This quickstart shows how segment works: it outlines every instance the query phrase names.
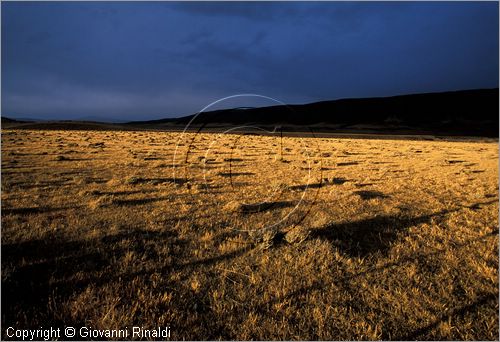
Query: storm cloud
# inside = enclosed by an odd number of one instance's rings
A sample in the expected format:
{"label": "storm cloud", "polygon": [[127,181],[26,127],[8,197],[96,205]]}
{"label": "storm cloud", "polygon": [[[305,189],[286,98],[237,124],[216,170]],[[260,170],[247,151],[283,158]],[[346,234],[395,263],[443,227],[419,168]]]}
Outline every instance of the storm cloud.
{"label": "storm cloud", "polygon": [[142,120],[192,114],[218,98],[240,93],[254,93],[272,97],[287,103],[302,103],[349,97],[386,96],[411,93],[498,87],[498,3],[492,2],[236,2],[42,2],[3,2],[2,7],[2,116],[54,119],[74,119],[92,116],[118,120]]}

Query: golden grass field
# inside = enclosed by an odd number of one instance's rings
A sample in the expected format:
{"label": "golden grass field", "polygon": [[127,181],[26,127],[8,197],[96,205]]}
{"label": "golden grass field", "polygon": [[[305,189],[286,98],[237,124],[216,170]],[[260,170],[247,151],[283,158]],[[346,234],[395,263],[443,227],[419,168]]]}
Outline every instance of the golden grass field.
{"label": "golden grass field", "polygon": [[404,340],[497,340],[499,335],[498,294],[498,140],[427,140],[283,137],[271,136],[124,131],[53,131],[12,129],[2,131],[2,327],[90,326],[96,329],[116,329],[136,325],[147,327],[170,326],[172,340],[240,339],[337,340],[393,339]]}

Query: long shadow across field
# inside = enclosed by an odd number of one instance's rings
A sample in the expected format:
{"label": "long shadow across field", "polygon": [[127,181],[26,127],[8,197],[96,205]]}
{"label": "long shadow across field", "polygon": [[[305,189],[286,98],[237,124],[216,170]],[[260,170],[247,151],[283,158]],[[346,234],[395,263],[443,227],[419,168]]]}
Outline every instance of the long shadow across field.
{"label": "long shadow across field", "polygon": [[[163,257],[161,249],[167,244],[173,256],[177,251],[185,249],[186,241],[178,238],[173,231],[148,231],[136,229],[129,230],[94,239],[69,241],[57,236],[48,236],[44,239],[2,245],[2,325],[8,326],[18,323],[24,328],[32,326],[37,327],[42,323],[55,327],[67,325],[70,323],[78,325],[79,322],[62,322],[50,312],[51,298],[61,302],[84,291],[89,285],[100,286],[115,281],[121,276],[126,280],[129,274],[120,274],[112,260],[120,260],[127,252],[135,252],[148,259],[159,259]],[[158,246],[158,240],[165,241],[165,245]]]}
{"label": "long shadow across field", "polygon": [[[369,274],[381,274],[388,269],[396,269],[410,263],[423,263],[443,255],[448,251],[442,250],[430,253],[421,253],[408,257],[402,259],[397,262],[391,262],[382,266],[370,268],[369,270],[354,274],[344,275],[339,275],[328,284],[318,281],[308,286],[304,286],[290,292],[279,298],[275,298],[263,303],[259,306],[259,312],[266,314],[266,309],[278,303],[287,302],[301,304],[311,292],[325,292],[331,285],[341,286],[345,291],[350,291],[350,282],[355,278],[364,277]],[[392,336],[389,330],[385,330],[382,336],[384,340],[408,341],[417,340],[431,340],[439,337],[431,335],[441,322],[448,322],[450,319],[464,316],[486,307],[497,307],[498,303],[498,292],[495,294],[491,293],[482,295],[472,303],[453,307],[448,312],[444,313],[432,322],[414,330],[404,327],[404,322],[398,327],[402,330],[410,331],[408,333],[399,335],[397,331],[392,331]],[[498,229],[479,238],[471,239],[454,247],[458,249],[467,247],[481,241],[488,242],[488,238],[498,235]],[[358,302],[355,306],[359,309],[367,311],[373,310],[378,311],[370,303]],[[349,301],[345,303],[335,303],[339,306],[347,306],[353,309],[353,303]]]}
{"label": "long shadow across field", "polygon": [[[7,326],[19,326],[23,328],[38,328],[42,323],[56,328],[70,325],[77,327],[83,326],[85,322],[73,321],[66,315],[62,320],[60,312],[54,312],[53,302],[61,304],[85,291],[89,287],[98,288],[117,283],[126,287],[129,281],[138,278],[146,282],[154,272],[167,275],[174,271],[181,272],[185,275],[202,268],[208,267],[224,261],[236,258],[251,250],[251,245],[222,254],[211,254],[201,258],[191,259],[189,242],[185,239],[179,238],[176,231],[169,230],[153,231],[138,229],[132,229],[93,239],[68,241],[53,234],[43,239],[2,245],[2,325]],[[176,293],[172,304],[184,308],[186,300],[198,304],[197,308],[186,308],[186,315],[203,312],[207,307],[203,293],[197,294],[167,279],[162,289],[168,288]],[[137,270],[120,270],[120,263],[115,264],[131,252],[140,257]],[[153,269],[147,268],[148,261],[158,266]],[[181,303],[175,304],[178,299]]]}
{"label": "long shadow across field", "polygon": [[[130,229],[94,239],[69,241],[55,235],[50,235],[43,239],[17,243],[2,244],[2,325],[7,326],[18,324],[21,328],[38,327],[41,323],[55,327],[68,325],[79,326],[85,322],[70,322],[68,316],[62,319],[54,310],[51,301],[56,301],[59,305],[83,292],[90,286],[96,288],[119,282],[125,282],[138,278],[146,282],[154,272],[167,276],[170,272],[179,272],[184,278],[202,269],[210,273],[217,264],[239,258],[252,249],[251,244],[222,254],[211,253],[203,257],[194,259],[189,252],[189,241],[178,236],[176,231],[165,229],[154,231],[135,229]],[[444,218],[448,213],[461,209],[452,209],[415,217],[403,216],[383,216],[350,222],[341,222],[311,230],[311,238],[325,240],[336,245],[341,252],[352,257],[364,257],[376,253],[386,253],[394,242],[412,226]],[[197,303],[196,308],[186,307],[185,318],[196,317],[200,324],[211,324],[213,335],[206,338],[216,339],[222,336],[228,339],[232,338],[231,332],[225,330],[224,322],[212,320],[206,289],[197,294],[179,284],[167,279],[164,285],[176,294],[172,300],[171,306],[184,307],[188,303]],[[140,267],[132,271],[117,269],[116,261],[122,259],[128,252],[134,252],[141,257]],[[325,284],[316,283],[311,287],[300,288],[285,296],[298,298],[315,289],[325,289]],[[427,329],[433,329],[433,323],[404,337],[412,338],[427,335]],[[141,266],[148,262],[158,265],[155,269]],[[480,205],[487,205],[488,202],[470,206],[474,209]],[[343,284],[347,284],[349,279],[338,279]],[[263,303],[262,312],[269,306]],[[465,312],[475,307],[464,307]],[[490,304],[490,297],[483,299]],[[397,265],[387,265],[383,267],[397,267]],[[378,272],[380,267],[369,271]],[[412,262],[410,259],[398,262]]]}
{"label": "long shadow across field", "polygon": [[408,217],[396,215],[378,216],[366,219],[355,221],[336,223],[320,228],[313,229],[311,233],[311,238],[317,238],[326,240],[337,245],[342,252],[352,257],[364,257],[377,252],[385,253],[399,236],[411,227],[417,225],[424,223],[428,223],[433,219],[444,218],[445,215],[459,209],[452,209],[415,217]]}

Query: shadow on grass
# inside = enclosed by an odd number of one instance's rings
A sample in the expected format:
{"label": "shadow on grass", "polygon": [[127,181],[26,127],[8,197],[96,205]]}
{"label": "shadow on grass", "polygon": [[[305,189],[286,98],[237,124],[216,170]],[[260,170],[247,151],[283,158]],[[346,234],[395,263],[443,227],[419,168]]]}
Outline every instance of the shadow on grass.
{"label": "shadow on grass", "polygon": [[238,211],[243,214],[249,214],[272,210],[276,209],[293,207],[297,204],[292,201],[274,201],[272,202],[266,202],[251,204],[240,204]]}
{"label": "shadow on grass", "polygon": [[298,185],[290,186],[289,188],[290,190],[299,191],[303,191],[308,189],[310,188],[312,189],[325,187],[324,186],[327,184],[319,182],[318,183],[314,183],[308,184]]}
{"label": "shadow on grass", "polygon": [[223,177],[227,177],[244,176],[248,176],[253,175],[256,173],[248,172],[222,172],[218,174]]}
{"label": "shadow on grass", "polygon": [[158,202],[163,201],[171,201],[172,197],[165,196],[163,197],[146,198],[138,199],[117,199],[113,200],[113,205],[124,205],[129,206],[138,205],[142,205],[150,203]]}
{"label": "shadow on grass", "polygon": [[[281,296],[262,302],[257,308],[261,314],[269,315],[269,309],[279,303],[287,303],[291,305],[303,306],[312,292],[328,292],[332,286],[352,294],[352,299],[342,303],[336,303],[335,306],[344,306],[350,310],[358,311],[360,315],[366,315],[370,311],[382,316],[386,313],[369,303],[359,299],[359,291],[352,286],[354,280],[371,275],[382,274],[389,269],[392,274],[398,268],[410,264],[424,265],[449,253],[449,247],[444,249],[424,253],[418,252],[400,259],[394,262],[388,262],[380,266],[374,266],[364,271],[356,273],[341,273],[327,281],[315,281],[310,285],[296,288]],[[495,293],[484,293],[471,303],[464,305],[449,304],[450,310],[438,316],[435,320],[416,329],[401,325],[397,325],[398,331],[389,331],[395,328],[385,329],[381,339],[405,341],[420,340],[433,340],[440,337],[431,333],[443,322],[448,322],[452,319],[463,317],[469,314],[479,313],[482,308],[488,307],[498,311],[498,291]],[[453,244],[453,249],[460,249],[472,246],[478,242],[489,243],[491,238],[498,236],[499,231],[497,229],[478,237],[470,239],[460,243]],[[447,211],[443,211],[426,217],[445,215]],[[420,217],[416,221],[427,218]]]}
{"label": "shadow on grass", "polygon": [[338,177],[334,177],[336,178],[328,179],[323,180],[325,181],[320,182],[307,184],[290,186],[289,189],[291,190],[298,191],[302,191],[306,190],[310,188],[312,189],[316,189],[331,185],[341,185],[347,182],[349,182],[349,180],[344,178]]}
{"label": "shadow on grass", "polygon": [[[61,309],[54,308],[54,303],[61,304],[77,296],[89,287],[98,288],[138,278],[147,283],[151,273],[169,274],[174,271],[179,272],[184,276],[200,268],[208,267],[222,261],[236,258],[251,250],[251,245],[222,254],[212,255],[193,260],[187,240],[180,238],[176,232],[168,230],[155,231],[132,229],[93,239],[69,241],[54,235],[48,236],[43,239],[2,245],[2,325],[23,328],[38,328],[40,324],[49,325],[55,328],[69,325],[80,326],[84,322],[72,321],[68,315],[61,318]],[[182,301],[176,306],[183,307],[184,301],[195,295],[172,280],[165,280],[164,287],[172,289],[177,295],[174,300]],[[132,252],[136,257],[137,266],[133,270],[117,269],[117,263]],[[203,298],[193,298],[194,302],[203,303]],[[153,269],[146,267],[149,263],[159,266]],[[3,329],[2,338],[6,337]],[[198,310],[202,307],[200,303]]]}
{"label": "shadow on grass", "polygon": [[[109,284],[119,283],[139,279],[147,284],[153,273],[167,275],[177,271],[184,280],[201,270],[211,273],[210,268],[219,263],[240,257],[252,250],[250,245],[221,254],[213,253],[193,260],[188,240],[179,237],[175,231],[165,230],[157,231],[131,229],[102,237],[80,241],[67,241],[53,234],[43,239],[2,245],[2,326],[17,326],[21,328],[38,328],[41,323],[55,327],[71,325],[76,326],[84,322],[72,322],[68,315],[62,318],[58,309],[54,309],[54,303],[61,305],[84,291],[90,286],[98,289]],[[446,215],[455,209],[414,217],[385,216],[351,222],[337,223],[313,230],[310,236],[336,244],[343,253],[354,256],[363,256],[378,252],[385,252],[400,234],[411,227]],[[206,328],[213,333],[206,339],[232,338],[231,331],[224,331],[224,323],[212,319],[207,294],[203,291],[195,293],[178,281],[166,277],[161,289],[167,288],[175,294],[170,305],[177,308],[183,308],[180,319],[194,319],[195,323],[208,324]],[[348,289],[349,279],[403,264],[432,258],[435,254],[421,254],[378,267],[353,275],[347,275],[331,282]],[[280,302],[288,298],[299,301],[306,300],[307,294],[312,290],[324,291],[326,285],[317,281],[312,286],[299,288],[274,300]],[[140,257],[138,267],[131,270],[117,268],[117,262],[133,251]],[[400,338],[411,339],[426,335],[440,322],[434,322]],[[490,294],[475,303],[455,310],[449,315],[474,310],[478,306],[492,302]],[[263,302],[260,311],[269,315],[271,302]],[[364,303],[359,301],[344,303],[359,309]],[[146,267],[147,264],[159,265],[155,268]],[[134,299],[126,297],[124,301]]]}
{"label": "shadow on grass", "polygon": [[440,315],[440,317],[433,322],[423,327],[419,328],[407,335],[394,338],[393,340],[406,341],[413,341],[423,339],[433,339],[431,334],[434,329],[438,328],[441,323],[448,322],[453,318],[462,317],[472,313],[477,313],[480,308],[488,305],[489,306],[498,308],[498,302],[499,298],[498,294],[486,294],[470,304],[451,309],[445,314]]}
{"label": "shadow on grass", "polygon": [[357,165],[360,163],[358,162],[355,161],[351,162],[343,162],[337,163],[337,166],[346,166]]}
{"label": "shadow on grass", "polygon": [[37,214],[51,212],[68,210],[78,208],[76,207],[20,207],[18,208],[2,208],[2,215],[22,215]]}
{"label": "shadow on grass", "polygon": [[144,189],[140,190],[135,190],[115,191],[95,191],[95,194],[98,195],[130,195],[134,194],[153,193],[157,191],[158,190],[151,190]]}
{"label": "shadow on grass", "polygon": [[131,177],[131,178],[127,180],[127,183],[131,185],[140,184],[150,184],[154,185],[166,183],[170,183],[182,185],[188,182],[188,179],[184,178],[149,178],[135,177]]}
{"label": "shadow on grass", "polygon": [[353,193],[361,197],[361,199],[366,200],[367,200],[379,198],[385,199],[383,198],[388,198],[391,196],[386,195],[381,192],[372,190],[362,190],[360,191],[356,191]]}
{"label": "shadow on grass", "polygon": [[349,182],[349,180],[341,177],[335,177],[330,180],[330,183],[336,185],[341,185],[347,182]]}
{"label": "shadow on grass", "polygon": [[[164,248],[163,244],[157,245],[158,239],[169,245],[169,251],[183,250],[186,244],[184,240],[177,238],[176,234],[170,231],[149,231],[133,229],[99,238],[82,241],[68,241],[56,236],[49,236],[44,239],[2,245],[2,324],[7,326],[17,324],[25,328],[42,323],[54,326],[61,326],[66,325],[70,322],[61,322],[51,310],[51,300],[61,302],[84,291],[89,285],[100,286],[117,280],[117,272],[113,265],[113,260],[118,260],[128,253],[132,251],[148,259],[158,259],[164,257],[159,247]],[[124,279],[128,279],[127,274],[123,274]]]}
{"label": "shadow on grass", "polygon": [[339,223],[335,223],[322,228],[311,230],[311,237],[326,240],[338,246],[341,251],[352,257],[363,257],[378,252],[385,253],[401,233],[413,226],[425,223],[429,223],[433,218],[442,217],[455,210],[444,210],[436,213],[414,217],[396,216],[378,216],[371,218],[355,221]]}

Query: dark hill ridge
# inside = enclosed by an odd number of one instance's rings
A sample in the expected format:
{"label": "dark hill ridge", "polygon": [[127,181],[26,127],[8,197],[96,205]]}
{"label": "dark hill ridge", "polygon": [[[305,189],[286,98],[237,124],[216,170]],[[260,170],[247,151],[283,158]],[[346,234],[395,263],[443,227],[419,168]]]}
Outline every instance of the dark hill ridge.
{"label": "dark hill ridge", "polygon": [[[212,111],[199,114],[191,128],[196,129],[202,125],[208,132],[212,128],[216,131],[236,125],[240,126],[251,125],[271,130],[280,125],[282,132],[308,132],[312,130],[319,133],[345,133],[379,135],[425,135],[499,137],[499,88],[436,93],[416,94],[387,97],[333,100],[300,105],[276,106],[258,108],[244,107]],[[29,122],[2,117],[1,128],[32,129],[90,130],[158,130],[177,131],[182,130],[195,115],[183,116],[185,117],[123,123],[111,123],[67,120],[57,121]]]}
{"label": "dark hill ridge", "polygon": [[[298,126],[314,126],[315,130],[339,131],[368,130],[375,132],[421,132],[445,135],[465,135],[498,136],[499,108],[499,90],[497,88],[434,93],[417,94],[374,98],[345,99],[318,102],[309,104],[285,106],[281,105],[258,108],[238,108],[212,111],[201,113],[195,120],[196,125],[203,124],[209,125],[224,124],[240,125],[251,124],[265,126],[269,125]],[[172,126],[185,125],[192,119],[194,115],[179,118],[137,122],[133,122],[128,124],[154,126],[159,125]]]}

